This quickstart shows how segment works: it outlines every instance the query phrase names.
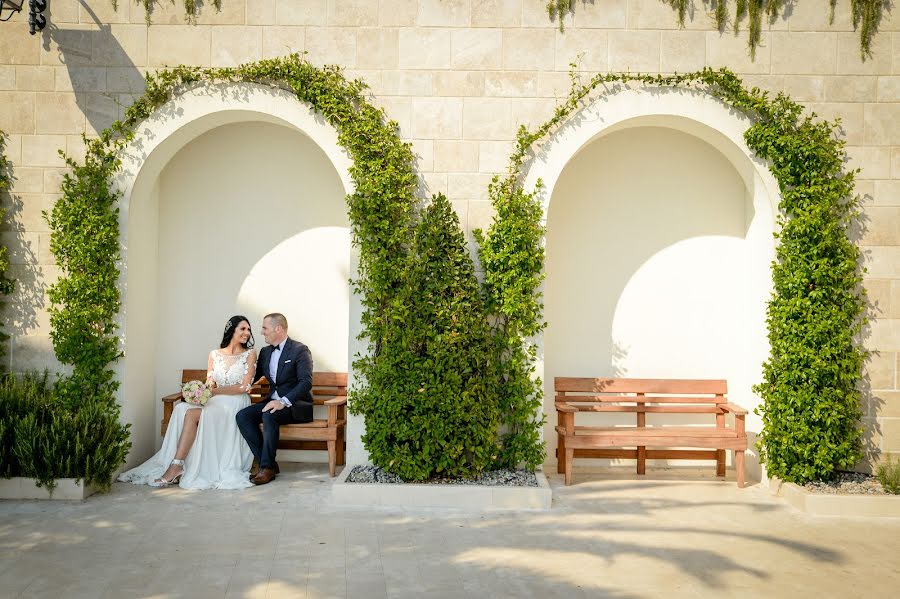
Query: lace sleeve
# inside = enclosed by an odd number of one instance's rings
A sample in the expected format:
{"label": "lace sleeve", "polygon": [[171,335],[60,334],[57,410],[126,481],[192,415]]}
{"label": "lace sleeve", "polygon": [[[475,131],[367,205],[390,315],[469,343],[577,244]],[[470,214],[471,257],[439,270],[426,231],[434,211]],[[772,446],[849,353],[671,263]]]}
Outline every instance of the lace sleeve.
{"label": "lace sleeve", "polygon": [[257,355],[255,350],[252,349],[248,351],[245,363],[245,370],[242,382],[242,386],[249,389],[253,382],[253,379],[255,375],[257,362]]}
{"label": "lace sleeve", "polygon": [[212,350],[209,354],[208,358],[208,362],[206,382],[207,385],[211,385],[214,381],[213,371],[214,369],[214,356],[215,350]]}

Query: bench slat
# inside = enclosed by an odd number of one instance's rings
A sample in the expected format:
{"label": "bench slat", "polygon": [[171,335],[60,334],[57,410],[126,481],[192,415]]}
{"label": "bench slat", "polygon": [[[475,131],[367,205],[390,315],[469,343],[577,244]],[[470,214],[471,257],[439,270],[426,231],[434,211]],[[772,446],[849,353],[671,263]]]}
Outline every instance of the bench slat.
{"label": "bench slat", "polygon": [[573,407],[579,412],[617,412],[640,413],[669,413],[673,414],[702,413],[709,413],[714,414],[725,413],[719,407],[713,406],[645,406],[641,405],[635,406],[623,406],[615,405],[607,406],[603,405],[599,406],[572,406],[569,403],[569,407]]}
{"label": "bench slat", "polygon": [[655,437],[666,436],[670,437],[679,436],[694,438],[704,437],[709,438],[737,438],[737,433],[734,429],[726,428],[715,428],[662,426],[638,428],[632,427],[601,427],[575,426],[575,436],[593,434],[600,434],[608,436],[624,436]]}
{"label": "bench slat", "polygon": [[717,449],[746,449],[746,439],[738,437],[689,437],[680,435],[666,436],[645,436],[638,434],[631,435],[586,434],[566,437],[566,449],[610,447],[683,447]]}
{"label": "bench slat", "polygon": [[191,370],[182,370],[182,384],[183,384],[189,381],[196,380],[205,381],[207,376],[207,369],[198,370],[200,369],[193,369]]}
{"label": "bench slat", "polygon": [[721,394],[727,393],[727,381],[723,380],[689,379],[641,379],[554,377],[554,387],[556,391],[620,393],[674,393],[687,394],[698,393]]}
{"label": "bench slat", "polygon": [[582,403],[601,402],[608,403],[612,402],[627,403],[663,403],[686,404],[696,403],[713,404],[720,404],[727,403],[724,396],[699,397],[691,396],[668,396],[646,395],[641,396],[629,395],[573,395],[566,393],[556,395],[557,400],[569,403]]}
{"label": "bench slat", "polygon": [[[717,456],[717,450],[664,449],[646,449],[645,454],[646,459],[694,460],[715,460]],[[574,457],[597,459],[637,459],[638,449],[592,449],[582,448],[574,451]]]}

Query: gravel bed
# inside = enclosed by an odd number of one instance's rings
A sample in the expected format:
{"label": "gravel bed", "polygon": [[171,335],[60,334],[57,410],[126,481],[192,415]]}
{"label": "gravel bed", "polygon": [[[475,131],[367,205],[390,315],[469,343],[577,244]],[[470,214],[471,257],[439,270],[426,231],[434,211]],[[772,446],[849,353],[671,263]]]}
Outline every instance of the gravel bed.
{"label": "gravel bed", "polygon": [[883,488],[875,476],[862,473],[839,471],[833,481],[825,482],[812,482],[805,484],[803,488],[808,491],[816,493],[829,494],[854,494],[885,495],[889,494]]}
{"label": "gravel bed", "polygon": [[[414,484],[459,485],[506,486],[538,487],[535,473],[515,470],[498,470],[496,471],[486,472],[474,478],[436,478],[419,482]],[[378,483],[395,484],[404,482],[399,476],[386,472],[377,466],[355,466],[346,479],[347,483]]]}

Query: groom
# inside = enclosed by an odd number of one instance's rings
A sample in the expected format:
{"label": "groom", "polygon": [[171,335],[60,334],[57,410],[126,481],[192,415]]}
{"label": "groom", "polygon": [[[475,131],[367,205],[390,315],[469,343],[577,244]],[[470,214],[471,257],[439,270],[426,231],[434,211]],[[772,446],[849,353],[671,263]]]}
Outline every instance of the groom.
{"label": "groom", "polygon": [[[275,455],[279,439],[279,427],[283,424],[312,422],[313,418],[313,403],[312,386],[313,364],[311,354],[307,346],[288,337],[288,324],[285,316],[279,313],[270,313],[263,318],[262,333],[268,345],[260,351],[254,382],[265,376],[271,385],[269,395],[265,400],[247,407],[237,413],[236,419],[239,430],[247,442],[259,466],[255,475],[251,475],[251,482],[258,485],[267,484],[274,479],[278,471]],[[259,427],[261,422],[264,426],[261,434]]]}

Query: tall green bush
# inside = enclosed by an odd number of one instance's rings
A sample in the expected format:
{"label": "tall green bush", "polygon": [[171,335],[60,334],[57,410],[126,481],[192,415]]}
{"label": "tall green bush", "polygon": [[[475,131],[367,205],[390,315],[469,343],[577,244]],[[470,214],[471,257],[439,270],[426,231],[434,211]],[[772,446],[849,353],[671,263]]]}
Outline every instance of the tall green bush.
{"label": "tall green bush", "polygon": [[487,310],[491,317],[496,386],[494,392],[497,398],[503,429],[497,461],[497,467],[512,468],[522,465],[532,469],[543,463],[545,453],[540,431],[545,418],[542,408],[542,380],[535,376],[536,346],[531,341],[544,327],[540,285],[544,278],[543,211],[537,193],[525,193],[513,177],[495,177],[488,191],[496,214],[487,232],[475,230],[479,258],[484,270],[483,286]]}
{"label": "tall green bush", "polygon": [[770,356],[763,368],[763,382],[754,389],[764,399],[759,411],[763,419],[760,450],[769,474],[794,482],[831,478],[836,469],[853,467],[862,457],[861,443],[859,379],[868,354],[857,342],[864,324],[865,294],[862,287],[861,252],[847,235],[859,216],[859,198],[853,194],[855,172],[844,172],[843,142],[837,135],[836,125],[816,121],[809,115],[803,117],[801,106],[779,97],[768,112],[744,134],[749,144],[761,158],[768,159],[781,191],[778,244],[772,269],[774,292],[767,311]]}
{"label": "tall green bush", "polygon": [[368,386],[379,393],[358,394],[354,409],[366,415],[366,432],[363,438],[373,463],[410,480],[421,480],[437,475],[452,476],[474,474],[492,466],[497,456],[498,406],[492,368],[491,337],[474,269],[456,214],[445,197],[439,194],[425,209],[414,233],[409,260],[403,279],[403,286],[395,293],[390,323],[383,331],[381,351],[362,359],[359,365],[366,372]]}
{"label": "tall green bush", "polygon": [[119,248],[118,195],[112,191],[109,180],[120,164],[116,155],[97,151],[103,140],[85,140],[88,148],[83,165],[66,156],[66,163],[72,169],[63,176],[62,197],[45,217],[51,229],[50,248],[64,275],[49,288],[51,336],[57,358],[61,363],[73,366],[72,375],[60,381],[59,389],[64,402],[71,407],[89,401],[101,401],[113,412],[118,410],[114,395],[118,385],[110,365],[122,355],[116,335],[115,318],[122,306],[118,286],[120,252]]}

